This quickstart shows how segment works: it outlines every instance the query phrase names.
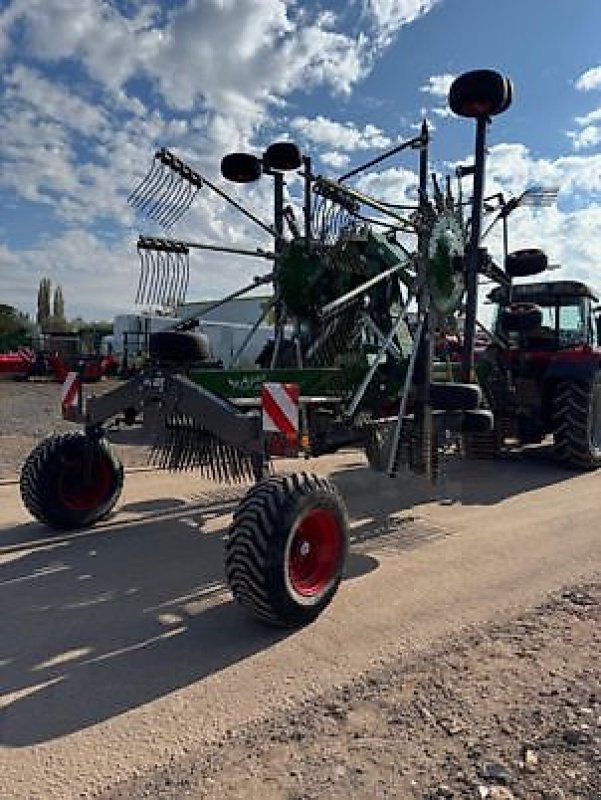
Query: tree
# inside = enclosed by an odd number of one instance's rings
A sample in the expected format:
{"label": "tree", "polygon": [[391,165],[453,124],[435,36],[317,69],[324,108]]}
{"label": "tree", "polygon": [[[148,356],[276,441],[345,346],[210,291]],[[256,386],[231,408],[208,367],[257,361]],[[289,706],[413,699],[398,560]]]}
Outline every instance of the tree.
{"label": "tree", "polygon": [[65,321],[65,317],[64,300],[61,286],[59,284],[56,288],[53,299],[53,316],[56,321]]}
{"label": "tree", "polygon": [[50,303],[51,293],[51,282],[49,278],[41,278],[39,285],[37,301],[37,321],[40,326],[42,326],[49,320],[51,313]]}

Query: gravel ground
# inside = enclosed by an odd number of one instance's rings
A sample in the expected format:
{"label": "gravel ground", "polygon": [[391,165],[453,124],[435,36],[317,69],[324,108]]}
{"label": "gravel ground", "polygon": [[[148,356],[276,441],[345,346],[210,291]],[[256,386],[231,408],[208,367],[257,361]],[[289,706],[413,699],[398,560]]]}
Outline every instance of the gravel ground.
{"label": "gravel ground", "polygon": [[[53,382],[41,381],[13,382],[15,381],[0,381],[0,480],[13,480],[17,478],[22,464],[36,444],[44,438],[52,434],[77,429],[77,426],[62,419],[60,405],[61,385]],[[146,448],[137,445],[124,444],[120,441],[123,437],[119,432],[109,432],[109,436],[126,468],[138,467],[147,464]],[[114,388],[119,382],[112,380],[104,380],[98,383],[86,386],[86,394],[101,394]]]}
{"label": "gravel ground", "polygon": [[[141,775],[104,792],[103,800],[136,800],[143,797],[168,799],[300,800],[389,798],[431,800],[435,798],[474,798],[478,800],[601,800],[601,582],[566,590],[538,608],[510,622],[475,628],[411,661],[400,655],[397,660],[273,717],[233,731],[217,746],[189,753],[186,759]],[[59,417],[60,388],[57,384],[0,382],[0,479],[16,479],[20,465],[37,441],[51,433],[73,429]],[[147,456],[143,447],[116,443],[126,468],[144,465]],[[106,391],[115,384],[108,381],[89,388],[92,392]]]}
{"label": "gravel ground", "polygon": [[139,777],[102,795],[103,800],[134,800],[141,798],[212,800],[299,800],[387,798],[434,800],[438,798],[472,798],[482,800],[599,800],[601,793],[601,582],[569,589],[514,621],[477,628],[407,663],[402,658],[333,691],[231,735],[211,750],[189,754],[186,760]]}

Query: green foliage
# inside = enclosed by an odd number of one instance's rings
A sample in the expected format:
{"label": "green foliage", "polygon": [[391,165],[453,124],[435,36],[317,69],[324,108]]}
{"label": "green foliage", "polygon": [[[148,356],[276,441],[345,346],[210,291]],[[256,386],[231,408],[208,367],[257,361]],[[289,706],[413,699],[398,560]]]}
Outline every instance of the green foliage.
{"label": "green foliage", "polygon": [[43,327],[46,322],[51,316],[51,282],[49,278],[45,277],[40,280],[38,291],[37,304],[37,321],[39,325]]}
{"label": "green foliage", "polygon": [[64,300],[61,286],[59,285],[56,289],[54,293],[53,302],[53,317],[57,320],[65,320],[65,313]]}
{"label": "green foliage", "polygon": [[0,304],[0,351],[7,351],[16,349],[29,344],[32,335],[33,325],[29,317],[12,306]]}

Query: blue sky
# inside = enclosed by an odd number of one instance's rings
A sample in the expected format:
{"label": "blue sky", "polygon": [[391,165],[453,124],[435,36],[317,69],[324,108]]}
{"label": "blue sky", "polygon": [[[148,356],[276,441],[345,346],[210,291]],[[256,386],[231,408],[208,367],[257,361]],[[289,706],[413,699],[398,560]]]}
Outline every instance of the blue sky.
{"label": "blue sky", "polygon": [[[412,134],[424,114],[433,125],[432,166],[442,174],[471,154],[474,127],[448,113],[445,96],[452,77],[470,68],[495,68],[513,78],[515,102],[490,128],[487,190],[515,194],[536,183],[560,187],[558,203],[550,209],[520,209],[512,216],[511,246],[542,246],[562,269],[553,276],[585,279],[600,288],[601,174],[601,3],[596,0],[327,0],[289,3],[284,0],[186,0],[158,3],[129,0],[0,0],[0,205],[0,301],[33,312],[39,279],[45,275],[63,286],[67,315],[103,319],[132,310],[139,271],[135,245],[138,232],[161,232],[127,208],[126,196],[146,171],[155,147],[167,145],[212,180],[218,177],[220,157],[232,150],[248,148],[259,154],[274,138],[292,138],[313,156],[317,170],[332,177]],[[170,236],[257,248],[265,243],[254,229],[205,191]],[[213,255],[193,258],[189,300],[219,296],[263,269],[263,265]],[[414,185],[415,159],[404,155],[362,178],[359,186],[386,200],[402,200]],[[269,186],[262,182],[235,192],[269,220]],[[498,253],[498,234],[488,244]]]}

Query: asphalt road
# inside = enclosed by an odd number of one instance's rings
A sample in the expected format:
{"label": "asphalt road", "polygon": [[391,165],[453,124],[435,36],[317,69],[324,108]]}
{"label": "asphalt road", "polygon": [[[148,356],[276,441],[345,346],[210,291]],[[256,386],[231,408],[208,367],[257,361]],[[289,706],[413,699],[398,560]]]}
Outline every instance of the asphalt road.
{"label": "asphalt road", "polygon": [[144,471],[129,474],[117,514],[97,528],[66,535],[52,535],[23,512],[14,483],[0,488],[0,798],[74,798],[91,794],[119,780],[176,759],[252,719],[261,718],[402,653],[412,654],[469,624],[506,617],[541,600],[549,591],[589,578],[601,569],[601,473],[575,474],[556,468],[541,449],[494,464],[483,462],[449,463],[443,486],[433,491],[416,478],[393,481],[369,472],[360,455],[350,453],[299,466],[330,473],[348,501],[355,540],[345,580],[332,606],[312,627],[289,633],[264,628],[246,616],[232,601],[222,581],[223,537],[237,492],[213,487],[193,477]]}

